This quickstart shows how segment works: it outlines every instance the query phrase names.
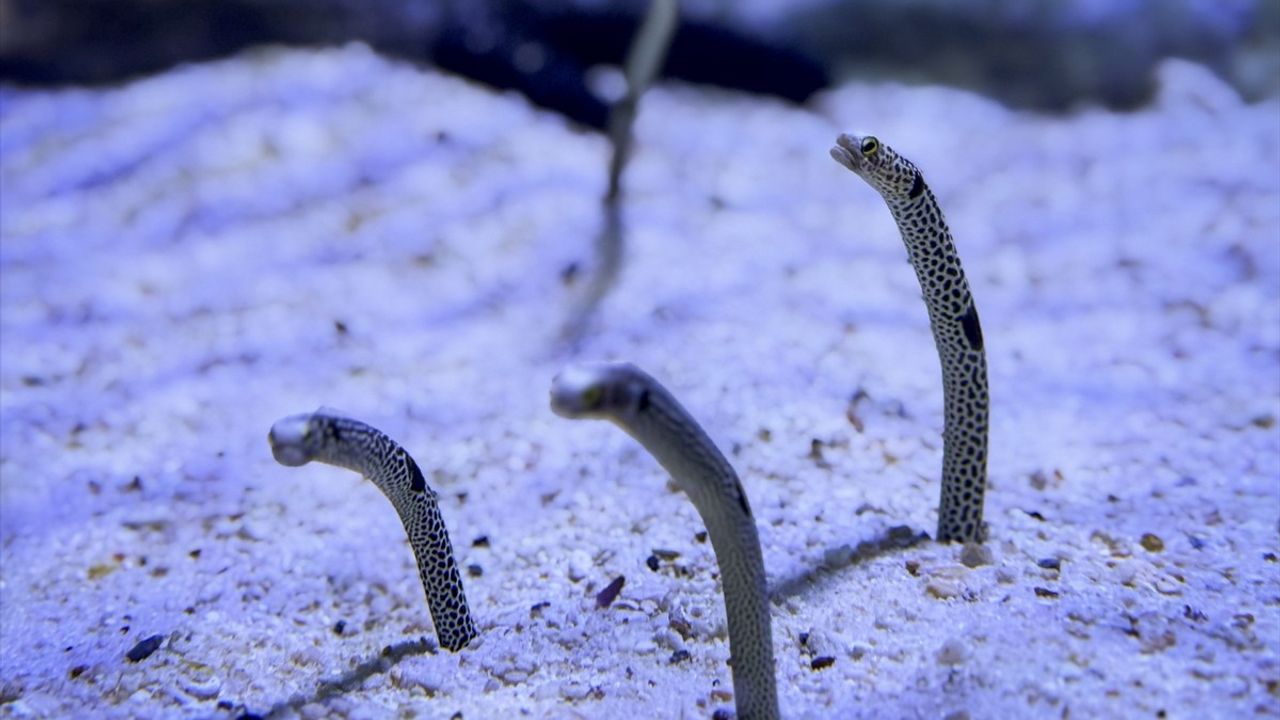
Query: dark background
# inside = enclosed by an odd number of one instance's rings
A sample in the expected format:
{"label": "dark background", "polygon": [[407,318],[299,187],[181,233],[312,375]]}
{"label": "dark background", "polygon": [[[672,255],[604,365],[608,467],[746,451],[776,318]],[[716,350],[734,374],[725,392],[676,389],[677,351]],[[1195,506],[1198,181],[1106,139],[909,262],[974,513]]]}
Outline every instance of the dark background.
{"label": "dark background", "polygon": [[[1164,57],[1179,56],[1206,64],[1251,100],[1274,94],[1280,86],[1280,3],[1276,0],[970,0],[779,0],[771,1],[684,0],[681,21],[663,75],[802,101],[814,92],[850,77],[949,84],[976,89],[1012,106],[1059,112],[1087,102],[1120,109],[1137,108],[1152,95],[1154,66]],[[218,57],[261,44],[322,45],[361,41],[388,55],[428,63],[496,87],[517,89],[535,102],[595,128],[605,125],[606,103],[589,89],[583,75],[589,67],[620,63],[648,0],[424,0],[0,0],[0,81],[25,85],[108,84],[159,71],[178,63]]]}

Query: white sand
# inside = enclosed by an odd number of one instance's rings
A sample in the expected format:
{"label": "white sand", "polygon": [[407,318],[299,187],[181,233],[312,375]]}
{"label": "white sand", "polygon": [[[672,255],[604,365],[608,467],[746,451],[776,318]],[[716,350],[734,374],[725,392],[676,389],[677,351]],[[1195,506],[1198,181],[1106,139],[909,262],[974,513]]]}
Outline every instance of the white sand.
{"label": "white sand", "polygon": [[[612,426],[557,419],[546,407],[549,379],[567,359],[552,343],[582,282],[563,284],[564,267],[589,262],[604,181],[606,144],[523,101],[351,49],[270,53],[175,70],[116,90],[47,92],[5,90],[0,98],[0,544],[0,716],[205,717],[252,713],[323,717],[702,717],[733,705],[721,598],[698,516],[650,458]],[[954,89],[848,86],[805,110],[701,88],[660,86],[645,97],[628,185],[629,260],[579,357],[634,360],[668,384],[731,455],[757,512],[771,582],[781,705],[788,718],[1277,717],[1280,707],[1280,103],[1246,106],[1201,68],[1170,62],[1156,106],[1128,116],[1085,109],[1068,118],[1018,114]],[[940,374],[917,284],[880,198],[826,155],[839,130],[870,130],[919,163],[947,212],[983,318],[993,389],[989,519],[994,564],[968,569],[957,547],[928,543],[849,563],[847,549],[899,525],[934,531],[941,449]],[[412,644],[433,634],[411,554],[389,502],[354,474],[322,465],[288,469],[273,463],[264,435],[274,419],[327,404],[345,410],[402,440],[437,488],[461,564],[483,640],[456,656]],[[597,609],[594,595],[620,574],[627,583],[611,608]],[[156,633],[162,648],[136,665],[124,653]],[[653,573],[644,562],[655,548],[679,553]]]}

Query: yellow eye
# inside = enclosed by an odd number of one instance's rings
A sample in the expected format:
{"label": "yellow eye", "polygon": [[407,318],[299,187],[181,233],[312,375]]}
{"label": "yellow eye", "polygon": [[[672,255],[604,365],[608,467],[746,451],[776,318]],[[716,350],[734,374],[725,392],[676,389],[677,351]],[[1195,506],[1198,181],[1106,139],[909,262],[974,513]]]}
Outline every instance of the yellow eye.
{"label": "yellow eye", "polygon": [[880,146],[879,142],[874,136],[868,136],[861,141],[860,150],[864,157],[870,157],[876,154]]}
{"label": "yellow eye", "polygon": [[581,401],[584,407],[593,408],[599,405],[603,397],[603,391],[600,385],[594,385],[584,390],[581,396]]}

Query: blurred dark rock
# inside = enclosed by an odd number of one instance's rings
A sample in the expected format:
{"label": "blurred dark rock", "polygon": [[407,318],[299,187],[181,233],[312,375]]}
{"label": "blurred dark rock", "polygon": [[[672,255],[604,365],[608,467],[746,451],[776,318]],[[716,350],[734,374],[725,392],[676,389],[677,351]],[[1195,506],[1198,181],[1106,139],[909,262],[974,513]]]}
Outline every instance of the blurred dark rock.
{"label": "blurred dark rock", "polygon": [[1154,69],[1161,59],[1177,56],[1203,63],[1251,98],[1274,93],[1280,84],[1280,4],[1270,0],[1225,0],[1208,4],[1191,0],[1060,0],[1056,2],[1026,2],[1022,0],[986,0],[958,3],[947,0],[864,0],[816,2],[788,17],[789,41],[818,57],[837,77],[894,78],[975,88],[1009,105],[1059,111],[1086,100],[1121,109],[1134,108],[1149,99],[1154,89]]}
{"label": "blurred dark rock", "polygon": [[[30,85],[91,84],[112,83],[188,61],[220,57],[259,44],[325,45],[361,41],[386,54],[429,63],[494,87],[519,90],[534,103],[558,111],[581,124],[603,129],[609,103],[588,89],[586,73],[593,64],[621,65],[645,4],[627,3],[593,9],[571,2],[538,2],[519,0],[404,2],[397,0],[0,0],[0,80]],[[790,48],[716,24],[691,19],[680,26],[668,57],[664,75],[773,95],[799,102],[829,83],[822,65]]]}
{"label": "blurred dark rock", "polygon": [[[670,51],[663,75],[801,101],[833,81],[851,78],[951,84],[976,89],[1014,106],[1060,111],[1084,101],[1131,109],[1149,98],[1156,62],[1173,54],[1206,64],[1251,99],[1276,92],[1280,84],[1280,3],[1263,0],[1224,0],[1212,4],[1190,0],[1065,0],[1032,4],[1021,0],[981,0],[959,3],[948,0],[683,0],[681,24]],[[517,89],[535,102],[592,127],[603,128],[609,103],[589,89],[585,72],[595,64],[620,64],[648,0],[445,0],[430,3],[392,0],[0,0],[0,80],[24,84],[112,83],[179,63],[218,57],[258,44],[326,45],[360,40],[387,54],[425,62],[499,88]]]}

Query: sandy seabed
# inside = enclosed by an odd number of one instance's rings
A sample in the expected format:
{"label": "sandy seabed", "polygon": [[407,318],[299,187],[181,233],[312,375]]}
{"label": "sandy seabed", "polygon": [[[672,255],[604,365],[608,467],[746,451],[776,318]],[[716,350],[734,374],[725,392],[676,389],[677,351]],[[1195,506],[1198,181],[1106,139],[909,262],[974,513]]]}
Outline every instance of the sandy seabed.
{"label": "sandy seabed", "polygon": [[[555,342],[591,267],[608,145],[523,101],[351,47],[324,51],[272,51],[183,68],[110,90],[0,91],[0,717],[196,717],[704,717],[733,707],[727,640],[715,565],[698,516],[649,456],[613,426],[559,419],[547,409],[548,382],[571,355]],[[628,182],[624,273],[573,358],[632,360],[663,380],[701,421],[738,469],[757,516],[770,581],[781,707],[792,718],[1232,718],[1280,716],[1280,103],[1246,105],[1203,68],[1170,61],[1152,106],[1129,115],[1084,108],[1064,118],[1013,112],[975,95],[941,88],[849,84],[803,109],[704,88],[664,85],[645,95]],[[882,200],[826,154],[840,130],[873,132],[919,164],[947,213],[983,319],[992,388],[988,564],[968,568],[958,546],[893,546],[891,527],[933,533],[941,458],[942,384],[918,286]],[[401,440],[439,493],[482,639],[457,655],[437,650],[412,555],[389,502],[355,474],[323,465],[289,469],[273,463],[264,435],[279,416],[336,406]],[[618,576],[626,579],[617,601],[600,609],[595,596]],[[138,663],[125,657],[141,640],[160,635],[160,647]]]}

